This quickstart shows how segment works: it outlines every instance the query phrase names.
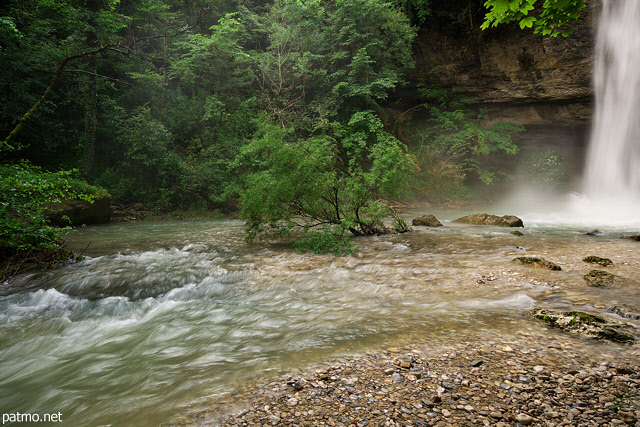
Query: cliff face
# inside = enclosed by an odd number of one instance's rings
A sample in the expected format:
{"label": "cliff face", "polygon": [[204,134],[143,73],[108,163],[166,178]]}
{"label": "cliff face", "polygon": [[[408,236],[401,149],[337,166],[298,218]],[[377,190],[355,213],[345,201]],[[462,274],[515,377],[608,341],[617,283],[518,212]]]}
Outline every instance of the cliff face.
{"label": "cliff face", "polygon": [[420,31],[416,41],[415,50],[416,67],[411,77],[412,85],[436,83],[448,88],[461,90],[474,98],[490,110],[489,121],[505,119],[522,124],[540,124],[585,125],[591,117],[593,93],[591,83],[595,32],[592,7],[585,8],[580,19],[574,26],[574,33],[566,38],[560,36],[556,38],[534,34],[531,29],[521,30],[516,23],[503,25],[483,31],[478,28],[481,21],[481,14],[456,22],[461,11],[451,4],[435,10],[433,15]]}

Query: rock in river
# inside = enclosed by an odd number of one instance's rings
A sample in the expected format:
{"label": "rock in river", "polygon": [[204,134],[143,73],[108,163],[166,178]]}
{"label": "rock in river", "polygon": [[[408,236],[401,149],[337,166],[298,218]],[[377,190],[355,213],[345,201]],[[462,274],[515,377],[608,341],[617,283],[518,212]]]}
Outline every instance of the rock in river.
{"label": "rock in river", "polygon": [[412,225],[415,226],[440,227],[444,226],[443,225],[434,215],[423,215],[412,220]]}
{"label": "rock in river", "polygon": [[583,276],[589,286],[598,287],[604,287],[609,286],[614,284],[616,280],[616,276],[610,273],[600,270],[593,270]]}
{"label": "rock in river", "polygon": [[571,312],[563,312],[538,309],[533,312],[534,317],[544,321],[551,326],[561,329],[565,331],[590,338],[601,339],[621,343],[634,343],[635,339],[630,332],[630,328],[626,325],[606,320],[602,317],[582,312],[575,311]]}
{"label": "rock in river", "polygon": [[612,260],[607,258],[603,258],[596,256],[588,256],[583,259],[583,262],[595,264],[605,267],[613,264]]}
{"label": "rock in river", "polygon": [[453,220],[453,222],[477,225],[489,225],[507,227],[524,227],[523,222],[520,218],[512,215],[506,215],[501,217],[496,215],[492,215],[485,213],[480,213],[466,216]]}
{"label": "rock in river", "polygon": [[547,268],[554,271],[560,271],[561,267],[554,263],[541,258],[529,257],[518,257],[513,259],[514,262],[518,262],[524,264],[536,267]]}

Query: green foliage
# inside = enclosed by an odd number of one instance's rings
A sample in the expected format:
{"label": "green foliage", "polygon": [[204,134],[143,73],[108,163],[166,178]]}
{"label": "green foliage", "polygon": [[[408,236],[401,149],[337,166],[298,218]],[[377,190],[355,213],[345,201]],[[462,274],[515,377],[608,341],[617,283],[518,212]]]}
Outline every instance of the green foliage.
{"label": "green foliage", "polygon": [[358,251],[359,247],[353,244],[347,235],[343,233],[336,233],[335,230],[328,226],[325,226],[322,231],[311,231],[302,238],[293,242],[294,248],[299,252],[310,252],[314,254],[318,254],[331,253],[336,256],[352,255]]}
{"label": "green foliage", "polygon": [[471,198],[473,194],[469,186],[465,184],[465,174],[453,158],[447,154],[445,149],[439,149],[427,146],[426,144],[419,144],[411,148],[411,154],[415,160],[416,170],[415,175],[409,184],[412,197],[418,199],[454,199],[458,200]]}
{"label": "green foliage", "polygon": [[266,49],[256,55],[260,89],[257,99],[267,118],[249,144],[243,146],[234,164],[237,169],[246,171],[246,178],[240,197],[242,212],[247,220],[247,237],[304,235],[314,228],[328,226],[333,234],[341,236],[347,231],[355,235],[375,234],[384,231],[383,218],[392,214],[385,198],[400,196],[408,180],[404,179],[412,169],[412,160],[403,144],[384,130],[381,119],[374,111],[380,111],[379,103],[402,81],[402,74],[413,65],[411,47],[415,32],[410,26],[407,18],[390,4],[380,0],[335,0],[324,2],[313,0],[280,0],[275,2],[265,17],[254,17],[267,43]]}
{"label": "green foliage", "polygon": [[124,122],[118,132],[116,143],[123,149],[122,158],[116,167],[107,169],[95,180],[101,185],[110,189],[115,201],[119,203],[140,202],[165,208],[175,206],[183,195],[180,190],[179,184],[183,173],[182,166],[176,153],[170,150],[172,137],[162,123],[152,118],[150,109],[145,107]]}
{"label": "green foliage", "polygon": [[389,3],[379,0],[334,0],[323,2],[312,0],[280,0],[275,3],[265,18],[264,31],[269,46],[259,55],[260,89],[259,103],[272,119],[285,127],[293,124],[297,133],[309,133],[321,130],[326,132],[334,121],[347,122],[354,112],[379,108],[379,102],[386,99],[389,92],[402,83],[402,74],[413,66],[411,46],[416,32],[409,24],[407,17]]}
{"label": "green foliage", "polygon": [[464,107],[466,101],[454,93],[447,92],[437,86],[422,88],[421,94],[427,99],[426,107],[430,116],[427,128],[422,132],[420,144],[428,149],[438,150],[456,164],[457,168],[465,174],[470,174],[486,185],[490,185],[500,178],[508,176],[506,172],[495,161],[498,155],[515,155],[519,149],[512,141],[511,133],[525,131],[523,126],[503,122],[490,125],[484,124],[484,111],[475,113]]}
{"label": "green foliage", "polygon": [[78,171],[62,171],[55,173],[47,173],[27,163],[0,165],[0,248],[4,251],[8,248],[19,250],[42,249],[55,249],[61,245],[61,238],[69,230],[47,226],[46,216],[52,206],[63,201],[73,199],[79,199],[91,202],[96,197],[105,196],[104,190],[89,185],[76,177]]}
{"label": "green foliage", "polygon": [[565,167],[563,154],[556,150],[547,150],[543,151],[531,150],[526,156],[522,165],[523,174],[527,182],[541,189],[551,191],[560,189],[566,184]]}
{"label": "green foliage", "polygon": [[[534,32],[555,37],[561,33],[564,38],[571,34],[573,30],[569,25],[580,17],[580,12],[586,5],[584,0],[543,0],[541,8],[536,9],[537,0],[486,0],[485,5],[489,10],[485,16],[485,21],[480,28],[485,29],[503,23],[507,23],[515,21],[519,22],[520,28],[534,28]],[[538,12],[536,17],[529,14],[534,12]]]}
{"label": "green foliage", "polygon": [[301,139],[274,125],[266,125],[252,142],[243,148],[235,166],[245,166],[249,171],[245,187],[241,195],[242,212],[247,219],[247,236],[249,240],[264,235],[284,236],[305,232],[314,227],[330,225],[337,234],[347,230],[356,235],[376,234],[384,230],[382,219],[393,213],[382,198],[399,194],[407,180],[402,178],[411,170],[411,161],[403,144],[383,130],[380,120],[370,112],[355,113],[347,125],[336,124],[337,130],[334,137],[326,135]]}

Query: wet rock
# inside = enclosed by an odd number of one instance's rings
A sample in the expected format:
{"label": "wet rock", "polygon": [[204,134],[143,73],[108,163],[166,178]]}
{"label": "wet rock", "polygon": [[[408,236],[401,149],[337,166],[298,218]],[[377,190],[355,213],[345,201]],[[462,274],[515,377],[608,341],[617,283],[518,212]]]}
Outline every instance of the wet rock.
{"label": "wet rock", "polygon": [[584,258],[583,257],[583,262],[595,264],[605,267],[613,264],[612,260],[611,260],[607,258],[603,258],[596,256],[589,256]]}
{"label": "wet rock", "polygon": [[616,282],[616,276],[610,273],[600,270],[593,270],[583,276],[589,286],[598,287],[604,287],[612,285]]}
{"label": "wet rock", "polygon": [[444,226],[443,225],[434,215],[423,215],[412,220],[412,225],[415,226],[440,227]]}
{"label": "wet rock", "polygon": [[73,200],[62,202],[51,207],[52,212],[47,217],[51,225],[62,227],[71,225],[76,226],[96,224],[102,224],[110,222],[112,213],[111,204],[111,196],[107,195],[102,197],[96,198],[91,202],[80,200]]}
{"label": "wet rock", "polygon": [[545,268],[555,271],[560,271],[561,267],[554,263],[546,260],[542,258],[530,257],[518,257],[512,260],[515,262],[518,262],[524,264],[536,267]]}
{"label": "wet rock", "polygon": [[582,312],[557,312],[538,309],[533,312],[534,317],[543,321],[552,326],[574,334],[596,339],[601,339],[621,343],[634,343],[635,340],[628,326],[606,320],[602,317]]}
{"label": "wet rock", "polygon": [[477,225],[489,225],[507,227],[524,227],[522,220],[516,216],[510,215],[506,215],[501,217],[496,215],[492,215],[485,213],[475,214],[466,216],[453,220],[453,222]]}
{"label": "wet rock", "polygon": [[522,236],[525,234],[519,231],[515,230],[516,231],[512,231],[511,234],[518,236]]}
{"label": "wet rock", "polygon": [[636,241],[640,241],[640,235],[631,235],[627,236],[623,236],[620,238],[624,239],[627,239]]}
{"label": "wet rock", "polygon": [[595,229],[593,230],[592,230],[581,232],[581,234],[586,235],[597,235],[602,233],[599,230]]}

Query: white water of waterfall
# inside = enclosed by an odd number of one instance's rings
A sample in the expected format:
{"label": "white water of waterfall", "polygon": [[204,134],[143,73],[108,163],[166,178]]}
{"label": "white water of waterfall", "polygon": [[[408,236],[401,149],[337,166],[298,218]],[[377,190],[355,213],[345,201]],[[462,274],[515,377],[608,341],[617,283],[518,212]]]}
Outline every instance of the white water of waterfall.
{"label": "white water of waterfall", "polygon": [[597,33],[594,71],[595,107],[591,135],[585,168],[583,185],[579,192],[556,197],[528,187],[515,188],[513,192],[498,208],[517,213],[526,222],[578,225],[591,228],[623,228],[628,231],[640,231],[640,129],[640,0],[603,0]]}
{"label": "white water of waterfall", "polygon": [[597,36],[594,79],[596,95],[596,103],[592,134],[586,168],[586,186],[585,191],[588,197],[595,201],[614,201],[617,206],[623,201],[627,204],[640,202],[640,0],[604,0]]}

